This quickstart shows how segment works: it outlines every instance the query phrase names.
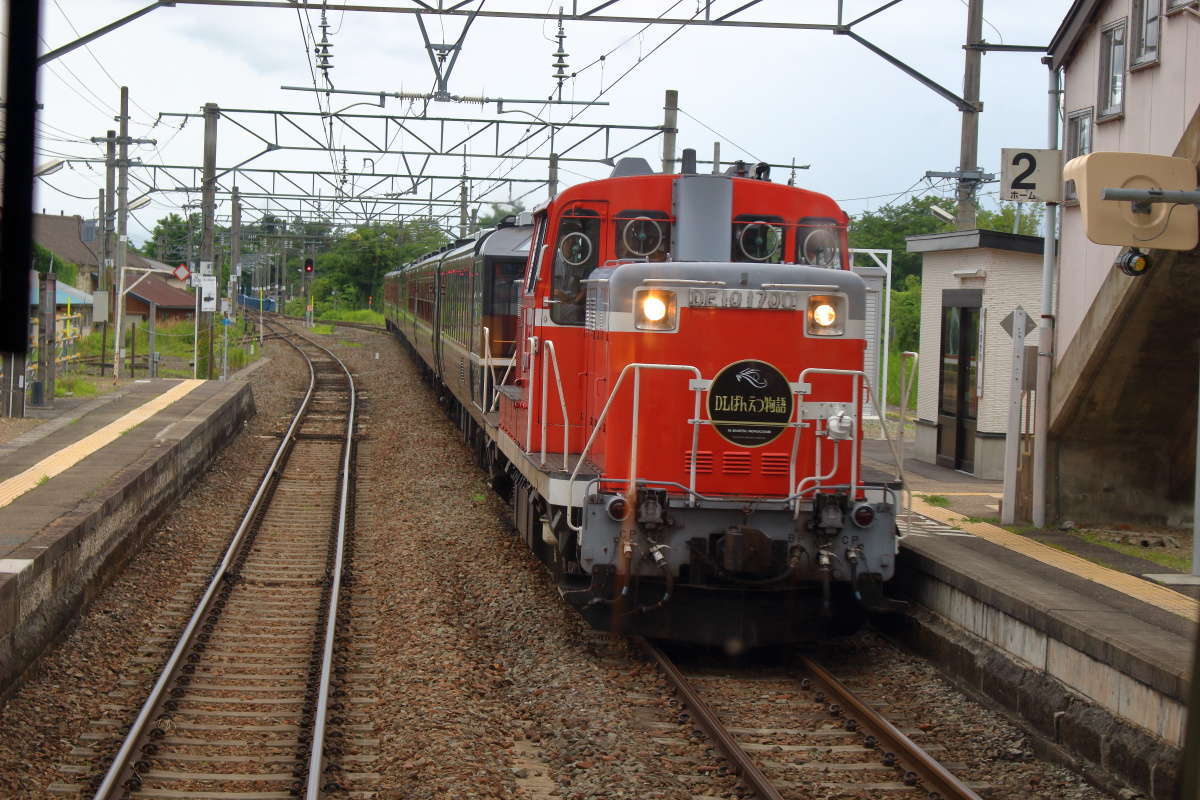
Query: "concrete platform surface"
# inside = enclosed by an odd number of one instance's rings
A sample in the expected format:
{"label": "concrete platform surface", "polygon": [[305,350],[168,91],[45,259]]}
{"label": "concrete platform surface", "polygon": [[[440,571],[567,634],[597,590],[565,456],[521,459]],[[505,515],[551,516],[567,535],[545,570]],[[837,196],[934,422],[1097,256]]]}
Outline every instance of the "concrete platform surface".
{"label": "concrete platform surface", "polygon": [[254,412],[253,396],[247,383],[161,379],[136,382],[115,393],[62,409],[58,415],[0,447],[0,697],[7,693],[39,652],[138,547],[145,533],[183,493]]}

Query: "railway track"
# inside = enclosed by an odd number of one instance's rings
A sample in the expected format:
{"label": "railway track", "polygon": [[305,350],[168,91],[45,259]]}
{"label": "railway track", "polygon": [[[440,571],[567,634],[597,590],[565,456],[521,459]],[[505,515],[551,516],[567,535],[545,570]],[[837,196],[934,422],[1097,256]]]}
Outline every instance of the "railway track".
{"label": "railway track", "polygon": [[[331,352],[303,338],[277,328],[274,332],[304,357],[311,377],[308,389],[237,528],[204,586],[178,640],[146,643],[147,659],[169,650],[159,674],[106,771],[94,774],[90,784],[55,784],[53,792],[106,800],[117,798],[318,798],[327,790],[347,796],[341,763],[355,760],[344,751],[367,725],[356,725],[344,690],[334,695],[340,646],[348,641],[346,584],[352,532],[357,398],[352,374]],[[350,776],[358,784],[371,782],[369,773]]]}
{"label": "railway track", "polygon": [[958,779],[931,754],[938,746],[920,744],[864,701],[821,665],[806,657],[800,662],[804,677],[778,672],[740,676],[721,671],[682,670],[661,650],[644,639],[634,641],[656,663],[687,708],[692,723],[702,730],[731,764],[743,783],[762,800],[825,797],[866,797],[925,798],[929,800],[980,800],[974,789]]}

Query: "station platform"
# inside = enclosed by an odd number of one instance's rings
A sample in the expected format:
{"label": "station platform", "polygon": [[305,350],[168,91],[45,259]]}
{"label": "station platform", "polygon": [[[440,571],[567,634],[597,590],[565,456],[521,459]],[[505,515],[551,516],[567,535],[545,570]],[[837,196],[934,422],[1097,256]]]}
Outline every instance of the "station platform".
{"label": "station platform", "polygon": [[[1143,577],[1145,571],[1163,572],[1163,566],[1054,532],[1022,529],[1018,533],[994,523],[1002,485],[929,464],[908,462],[905,473],[914,494],[911,520],[901,520],[902,539],[896,591],[914,604],[913,622],[901,635],[968,687],[1019,714],[1049,741],[1098,775],[1114,775],[1148,798],[1171,798],[1176,786],[1200,602],[1185,593]],[[863,465],[872,472],[887,472],[892,461],[870,442]]]}
{"label": "station platform", "polygon": [[111,394],[37,413],[46,420],[0,447],[0,698],[9,692],[32,661],[138,547],[147,532],[204,471],[218,451],[235,436],[255,410],[250,386],[241,380],[226,382],[168,379],[134,381]]}

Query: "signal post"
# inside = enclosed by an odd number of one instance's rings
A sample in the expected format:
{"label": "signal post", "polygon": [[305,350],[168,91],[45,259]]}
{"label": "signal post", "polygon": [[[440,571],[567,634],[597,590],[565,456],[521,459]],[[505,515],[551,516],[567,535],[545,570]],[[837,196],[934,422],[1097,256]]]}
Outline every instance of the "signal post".
{"label": "signal post", "polygon": [[311,284],[315,271],[314,259],[309,257],[304,260],[303,277],[303,289],[306,302],[305,323],[307,327],[313,327],[313,300]]}

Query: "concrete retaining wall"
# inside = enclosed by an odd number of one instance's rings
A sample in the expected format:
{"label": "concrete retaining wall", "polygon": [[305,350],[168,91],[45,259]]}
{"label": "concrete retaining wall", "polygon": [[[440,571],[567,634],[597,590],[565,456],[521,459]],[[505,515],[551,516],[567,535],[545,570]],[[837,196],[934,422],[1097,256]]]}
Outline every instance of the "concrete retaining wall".
{"label": "concrete retaining wall", "polygon": [[156,435],[141,457],[40,532],[28,545],[45,549],[19,572],[0,577],[0,699],[8,696],[43,649],[69,625],[132,556],[163,515],[180,499],[255,411],[252,391],[246,383],[228,383],[185,417]]}
{"label": "concrete retaining wall", "polygon": [[1038,623],[1027,614],[1023,620],[982,593],[955,584],[911,551],[901,552],[902,590],[915,605],[913,613],[892,632],[913,650],[931,659],[963,688],[1017,715],[1042,738],[1042,754],[1080,769],[1095,783],[1115,792],[1128,785],[1152,800],[1174,800],[1186,719],[1186,685],[1120,669],[1121,658],[1104,663],[1086,653],[1085,633]]}

